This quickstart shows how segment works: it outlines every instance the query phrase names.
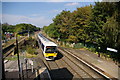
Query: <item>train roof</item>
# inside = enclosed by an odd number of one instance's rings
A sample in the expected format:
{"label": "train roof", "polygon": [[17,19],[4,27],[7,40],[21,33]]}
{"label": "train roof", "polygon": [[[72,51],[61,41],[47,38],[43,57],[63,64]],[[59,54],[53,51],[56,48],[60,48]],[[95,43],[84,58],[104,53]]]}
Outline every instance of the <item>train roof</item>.
{"label": "train roof", "polygon": [[44,45],[45,46],[57,46],[55,43],[51,41],[46,38],[41,34],[38,34],[38,36],[41,41]]}

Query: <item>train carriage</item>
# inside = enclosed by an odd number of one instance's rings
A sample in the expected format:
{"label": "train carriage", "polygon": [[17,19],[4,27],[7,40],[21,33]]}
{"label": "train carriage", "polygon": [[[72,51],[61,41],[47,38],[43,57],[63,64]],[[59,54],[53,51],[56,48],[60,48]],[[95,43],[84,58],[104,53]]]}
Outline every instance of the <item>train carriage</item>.
{"label": "train carriage", "polygon": [[42,52],[46,60],[54,60],[57,56],[57,45],[53,42],[44,37],[42,34],[38,34],[38,38],[39,44],[42,50]]}

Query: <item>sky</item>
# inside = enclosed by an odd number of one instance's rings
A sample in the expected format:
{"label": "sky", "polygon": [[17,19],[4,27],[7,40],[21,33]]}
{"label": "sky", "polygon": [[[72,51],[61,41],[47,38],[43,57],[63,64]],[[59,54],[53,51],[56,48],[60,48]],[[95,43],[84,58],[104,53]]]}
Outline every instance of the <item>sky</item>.
{"label": "sky", "polygon": [[6,2],[8,1],[4,2],[6,1],[2,2],[2,23],[6,23],[6,22],[11,25],[15,25],[21,23],[25,23],[32,24],[38,27],[42,27],[41,28],[44,26],[47,26],[53,22],[52,19],[63,10],[70,10],[71,12],[75,10],[77,9],[75,8],[81,7],[92,4],[94,5],[94,2]]}

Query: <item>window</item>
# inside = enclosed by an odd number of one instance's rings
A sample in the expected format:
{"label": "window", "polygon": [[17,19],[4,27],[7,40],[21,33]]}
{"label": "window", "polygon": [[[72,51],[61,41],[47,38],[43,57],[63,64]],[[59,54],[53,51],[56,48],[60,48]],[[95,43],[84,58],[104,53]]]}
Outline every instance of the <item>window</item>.
{"label": "window", "polygon": [[56,46],[47,46],[46,49],[46,51],[44,52],[48,53],[52,53],[56,52]]}
{"label": "window", "polygon": [[44,45],[42,43],[42,49],[44,52]]}

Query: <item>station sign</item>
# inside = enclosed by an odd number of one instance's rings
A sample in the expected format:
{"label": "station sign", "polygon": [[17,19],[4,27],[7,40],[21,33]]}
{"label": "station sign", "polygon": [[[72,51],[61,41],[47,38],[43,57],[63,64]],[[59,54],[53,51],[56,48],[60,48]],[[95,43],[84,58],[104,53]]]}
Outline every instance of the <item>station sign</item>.
{"label": "station sign", "polygon": [[108,48],[107,46],[107,50],[110,51],[112,51],[117,53],[119,51],[117,50],[112,48]]}

